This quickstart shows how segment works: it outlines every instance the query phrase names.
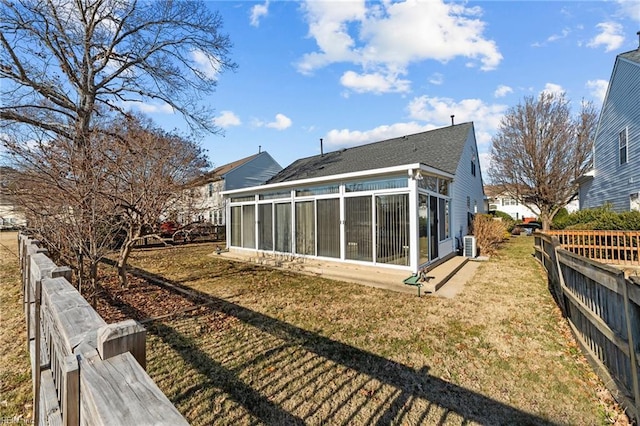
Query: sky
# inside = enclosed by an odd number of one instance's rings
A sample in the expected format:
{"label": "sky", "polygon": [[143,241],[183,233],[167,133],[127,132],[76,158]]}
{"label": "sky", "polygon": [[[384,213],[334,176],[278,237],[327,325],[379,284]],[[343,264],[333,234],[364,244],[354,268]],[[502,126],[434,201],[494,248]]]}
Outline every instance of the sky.
{"label": "sky", "polygon": [[[485,184],[490,166],[491,140],[506,112],[529,96],[537,97],[543,91],[564,92],[577,113],[581,100],[592,101],[600,111],[617,54],[639,48],[640,1],[493,1],[443,2],[438,0],[420,1],[272,1],[260,2],[238,1],[211,1],[206,4],[219,12],[233,44],[231,59],[239,65],[237,71],[218,75],[216,93],[202,101],[216,109],[214,120],[225,135],[203,135],[200,140],[214,168],[265,150],[284,168],[297,159],[319,154],[321,137],[326,152],[450,125],[452,114],[456,123],[473,121]],[[167,129],[187,129],[181,117],[162,105],[139,103],[138,107]]]}

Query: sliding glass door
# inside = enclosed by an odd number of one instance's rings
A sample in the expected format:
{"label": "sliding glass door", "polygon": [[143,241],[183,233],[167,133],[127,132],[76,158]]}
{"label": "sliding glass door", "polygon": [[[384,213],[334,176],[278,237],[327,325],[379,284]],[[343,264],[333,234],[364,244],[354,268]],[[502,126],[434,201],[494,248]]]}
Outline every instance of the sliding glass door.
{"label": "sliding glass door", "polygon": [[275,221],[275,251],[286,253],[291,253],[291,203],[280,203],[274,205]]}
{"label": "sliding glass door", "polygon": [[273,206],[270,202],[269,204],[258,204],[258,231],[259,249],[264,250],[273,250],[273,213],[272,215]]}
{"label": "sliding glass door", "polygon": [[296,253],[306,255],[315,255],[315,218],[314,201],[295,202],[295,219]]}

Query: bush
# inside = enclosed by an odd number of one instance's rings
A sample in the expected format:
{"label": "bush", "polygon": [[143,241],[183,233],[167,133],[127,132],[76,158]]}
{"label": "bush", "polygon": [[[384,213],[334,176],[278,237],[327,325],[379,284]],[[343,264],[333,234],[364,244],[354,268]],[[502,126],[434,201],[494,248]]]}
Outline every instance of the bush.
{"label": "bush", "polygon": [[571,214],[561,221],[554,221],[554,229],[594,230],[640,230],[640,211],[634,211],[618,213],[613,211],[610,205],[606,205],[598,208],[581,210]]}
{"label": "bush", "polygon": [[500,245],[508,234],[506,226],[504,222],[496,219],[490,215],[476,214],[473,222],[472,231],[473,234],[476,238],[476,242],[479,252],[483,255],[490,255],[495,253]]}
{"label": "bush", "polygon": [[491,213],[495,218],[500,218],[505,225],[506,229],[506,231],[510,233],[512,232],[514,228],[516,223],[515,219],[513,219],[513,217],[507,213],[500,211],[496,211]]}

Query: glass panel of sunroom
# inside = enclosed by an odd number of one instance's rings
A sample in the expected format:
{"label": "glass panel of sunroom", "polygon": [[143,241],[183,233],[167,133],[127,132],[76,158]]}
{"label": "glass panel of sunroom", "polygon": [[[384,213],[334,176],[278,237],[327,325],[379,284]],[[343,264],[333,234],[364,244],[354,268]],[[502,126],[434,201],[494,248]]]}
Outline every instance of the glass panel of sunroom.
{"label": "glass panel of sunroom", "polygon": [[291,203],[279,203],[274,205],[275,221],[274,219],[275,227],[275,251],[286,253],[291,253]]}
{"label": "glass panel of sunroom", "polygon": [[258,204],[258,227],[259,249],[264,250],[273,250],[273,226],[272,203],[267,204]]}
{"label": "glass panel of sunroom", "polygon": [[429,262],[429,241],[428,236],[429,222],[428,211],[429,213],[428,204],[428,195],[419,194],[418,217],[419,250],[419,264],[423,264]]}
{"label": "glass panel of sunroom", "polygon": [[314,201],[306,201],[304,202],[299,202],[295,204],[296,210],[295,222],[296,224],[296,253],[307,255],[315,255],[315,220]]}
{"label": "glass panel of sunroom", "polygon": [[242,206],[235,206],[231,208],[231,246],[241,247],[242,236],[241,232],[242,226]]}
{"label": "glass panel of sunroom", "polygon": [[242,208],[242,226],[243,230],[242,235],[242,247],[247,248],[255,248],[255,205],[243,205]]}
{"label": "glass panel of sunroom", "polygon": [[409,217],[408,194],[395,194],[391,195],[376,196],[376,262],[401,265],[409,265]]}
{"label": "glass panel of sunroom", "polygon": [[340,258],[340,199],[321,199],[317,200],[317,256]]}
{"label": "glass panel of sunroom", "polygon": [[372,261],[372,203],[370,195],[363,197],[351,197],[345,198],[345,240],[346,258],[353,260]]}

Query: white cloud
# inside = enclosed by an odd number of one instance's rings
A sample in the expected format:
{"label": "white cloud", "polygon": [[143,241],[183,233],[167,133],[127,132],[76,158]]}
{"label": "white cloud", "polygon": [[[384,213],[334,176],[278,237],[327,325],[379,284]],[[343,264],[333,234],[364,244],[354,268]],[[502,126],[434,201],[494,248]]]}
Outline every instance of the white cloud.
{"label": "white cloud", "polygon": [[149,103],[137,101],[128,101],[123,103],[123,106],[126,108],[135,109],[145,113],[173,114],[174,112],[173,107],[166,103]]}
{"label": "white cloud", "polygon": [[255,27],[258,27],[260,22],[260,18],[268,15],[269,1],[268,0],[263,4],[259,4],[255,5],[251,8],[250,19],[250,24]]}
{"label": "white cloud", "polygon": [[473,121],[476,133],[476,137],[479,147],[489,144],[491,140],[491,136],[497,129],[504,114],[508,107],[501,104],[485,104],[481,99],[464,99],[458,102],[448,98],[443,98],[423,96],[412,99],[407,108],[411,118],[428,122],[433,123],[437,126],[449,125],[451,121],[450,115],[455,115],[454,119],[455,123],[460,123]]}
{"label": "white cloud", "polygon": [[561,32],[561,34],[554,34],[547,38],[548,43],[549,42],[553,42],[562,39],[566,38],[570,33],[570,30],[565,28]]}
{"label": "white cloud", "polygon": [[444,83],[444,78],[443,74],[439,73],[435,73],[429,78],[428,82],[434,85],[440,85]]}
{"label": "white cloud", "polygon": [[359,74],[353,71],[346,71],[340,79],[341,84],[348,89],[358,93],[364,93],[369,92],[377,94],[397,92],[408,92],[410,88],[410,80],[400,79],[398,75],[390,74],[384,75],[380,73],[363,74]]}
{"label": "white cloud", "polygon": [[513,89],[510,87],[506,85],[499,85],[494,92],[494,97],[499,98],[505,97],[507,95],[511,93],[513,93]]}
{"label": "white cloud", "polygon": [[[318,50],[304,55],[297,65],[299,71],[306,74],[330,64],[340,62],[351,63],[362,67],[361,75],[378,74],[382,76],[404,75],[409,64],[430,59],[445,62],[460,57],[469,58],[473,65],[485,70],[495,69],[503,58],[494,41],[483,37],[485,23],[478,18],[482,10],[478,7],[467,7],[461,4],[445,3],[440,0],[424,2],[409,1],[396,3],[392,2],[379,2],[371,3],[346,1],[337,6],[335,2],[324,2],[308,0],[304,7],[309,28],[309,35],[317,42]],[[389,91],[397,90],[396,85],[388,85]]]}
{"label": "white cloud", "polygon": [[206,78],[212,80],[216,79],[219,72],[218,61],[216,57],[205,52],[200,50],[193,50],[191,54],[196,67],[201,75]]}
{"label": "white cloud", "polygon": [[237,126],[242,124],[240,118],[236,114],[231,111],[221,111],[221,114],[213,119],[214,123],[218,126],[222,128],[227,128],[233,126]]}
{"label": "white cloud", "polygon": [[283,130],[289,128],[292,124],[292,120],[283,114],[278,113],[277,115],[276,113],[275,121],[271,122],[265,124],[266,127],[271,128],[278,130]]}
{"label": "white cloud", "polygon": [[336,147],[350,147],[364,144],[417,133],[434,129],[436,126],[420,124],[416,122],[410,122],[406,123],[397,123],[390,125],[382,125],[370,130],[362,131],[343,129],[336,129],[329,131],[327,135],[324,139],[328,145]]}
{"label": "white cloud", "polygon": [[546,93],[555,95],[559,95],[565,92],[564,88],[560,85],[552,83],[547,83],[541,93]]}
{"label": "white cloud", "polygon": [[622,25],[614,22],[604,22],[596,25],[596,27],[600,29],[600,33],[590,40],[587,45],[589,47],[596,48],[604,45],[606,53],[617,49],[624,43],[623,29]]}
{"label": "white cloud", "polygon": [[586,86],[590,91],[591,95],[601,103],[604,101],[608,87],[608,80],[597,79],[599,80],[591,80],[587,81]]}
{"label": "white cloud", "polygon": [[635,19],[636,22],[640,22],[640,3],[636,0],[616,0],[619,7],[621,15],[626,18]]}

